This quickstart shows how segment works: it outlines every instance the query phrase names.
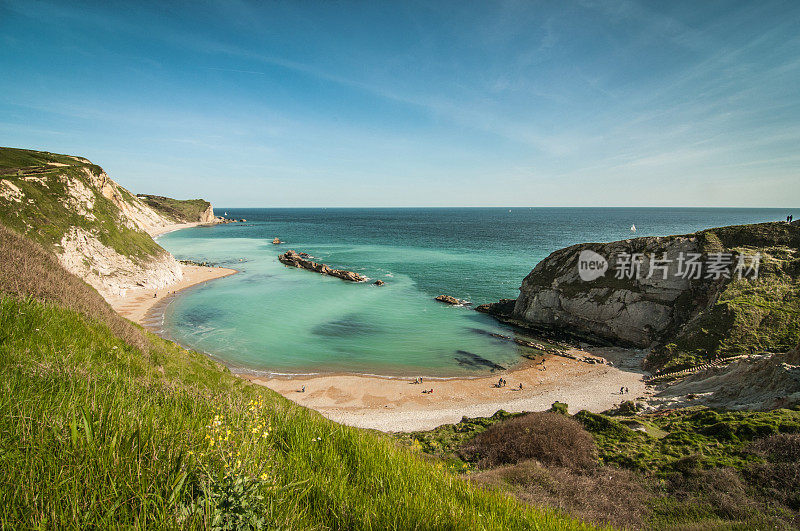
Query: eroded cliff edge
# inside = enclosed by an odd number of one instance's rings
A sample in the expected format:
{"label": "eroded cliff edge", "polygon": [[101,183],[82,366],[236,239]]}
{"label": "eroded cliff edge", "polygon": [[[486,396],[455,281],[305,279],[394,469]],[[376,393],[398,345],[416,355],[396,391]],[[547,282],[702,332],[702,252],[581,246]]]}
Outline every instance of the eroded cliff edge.
{"label": "eroded cliff edge", "polygon": [[[789,351],[800,342],[800,252],[800,224],[778,222],[717,228],[679,236],[635,238],[616,242],[580,244],[556,251],[538,264],[524,280],[517,300],[485,306],[481,309],[524,325],[622,345],[652,349],[646,363],[653,369],[674,368],[699,364],[716,358],[744,353]],[[686,274],[689,259],[700,264],[700,273]],[[631,264],[635,256],[639,271],[634,276]]]}

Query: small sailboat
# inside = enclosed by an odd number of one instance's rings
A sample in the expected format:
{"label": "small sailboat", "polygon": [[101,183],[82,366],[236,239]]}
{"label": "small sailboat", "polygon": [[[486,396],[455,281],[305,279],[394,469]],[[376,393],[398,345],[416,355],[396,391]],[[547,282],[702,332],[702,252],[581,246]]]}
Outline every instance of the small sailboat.
{"label": "small sailboat", "polygon": [[637,230],[634,224],[632,224],[630,228],[631,233],[632,232],[636,232]]}

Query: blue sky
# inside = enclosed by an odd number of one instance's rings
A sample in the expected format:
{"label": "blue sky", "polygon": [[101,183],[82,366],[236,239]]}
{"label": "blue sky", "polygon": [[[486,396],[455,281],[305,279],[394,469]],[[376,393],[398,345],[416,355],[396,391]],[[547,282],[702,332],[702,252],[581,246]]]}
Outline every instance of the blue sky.
{"label": "blue sky", "polygon": [[234,1],[91,3],[0,0],[0,144],[88,156],[132,192],[206,198],[222,206],[800,206],[800,2],[662,1],[379,2],[311,1],[250,3]]}

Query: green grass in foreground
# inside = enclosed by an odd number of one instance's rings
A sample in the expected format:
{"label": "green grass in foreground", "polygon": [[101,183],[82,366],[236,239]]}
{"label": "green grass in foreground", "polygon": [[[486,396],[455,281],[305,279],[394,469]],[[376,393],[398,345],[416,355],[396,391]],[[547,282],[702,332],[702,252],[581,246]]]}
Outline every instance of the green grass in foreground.
{"label": "green grass in foreground", "polygon": [[365,529],[394,528],[478,529],[483,528],[582,528],[580,524],[552,511],[529,509],[502,493],[482,490],[397,446],[389,437],[335,424],[272,393],[235,378],[202,355],[187,351],[150,335],[146,354],[115,337],[105,325],[54,304],[0,295],[0,528],[106,527],[110,526],[238,528],[262,524],[269,527]]}

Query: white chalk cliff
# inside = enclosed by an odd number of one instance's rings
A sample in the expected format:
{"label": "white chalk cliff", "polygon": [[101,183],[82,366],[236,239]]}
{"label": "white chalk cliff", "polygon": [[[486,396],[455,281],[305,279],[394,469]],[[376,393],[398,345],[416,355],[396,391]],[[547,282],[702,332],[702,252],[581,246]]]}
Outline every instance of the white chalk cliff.
{"label": "white chalk cliff", "polygon": [[[159,246],[151,237],[164,228],[183,220],[168,217],[145,203],[113,180],[98,166],[83,158],[35,151],[1,148],[6,159],[21,160],[19,167],[0,166],[0,222],[52,248],[65,268],[84,279],[107,299],[121,295],[131,288],[158,289],[179,281],[182,276],[182,268],[172,255]],[[213,208],[209,205],[200,215],[199,222],[215,222]]]}

